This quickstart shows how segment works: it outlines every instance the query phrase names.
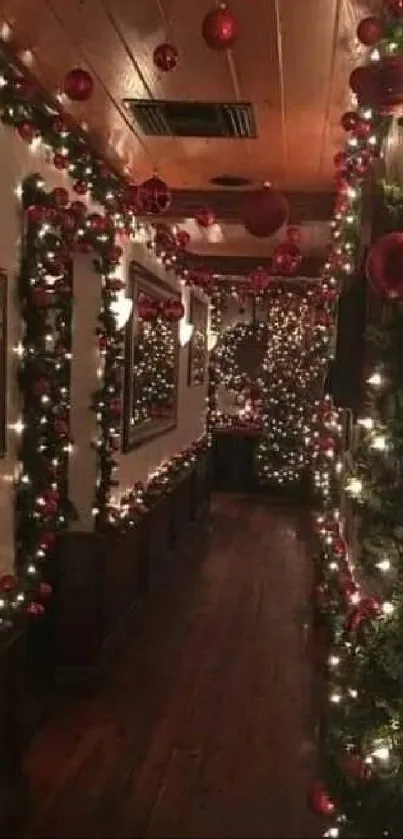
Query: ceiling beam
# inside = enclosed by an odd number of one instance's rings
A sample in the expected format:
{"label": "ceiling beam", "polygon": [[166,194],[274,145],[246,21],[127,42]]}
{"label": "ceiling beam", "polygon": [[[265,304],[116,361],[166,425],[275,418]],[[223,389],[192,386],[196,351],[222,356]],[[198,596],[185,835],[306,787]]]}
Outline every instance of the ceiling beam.
{"label": "ceiling beam", "polygon": [[[215,255],[204,256],[188,252],[186,260],[187,266],[190,269],[202,266],[208,269],[214,274],[224,276],[244,277],[249,275],[258,265],[266,269],[270,273],[270,260],[266,259],[259,260],[255,257],[243,256],[233,256],[227,255],[223,256]],[[320,277],[323,267],[324,259],[320,257],[305,257],[297,274],[308,279],[316,279]]]}
{"label": "ceiling beam", "polygon": [[[181,220],[194,217],[198,210],[203,207],[208,207],[213,210],[218,221],[239,221],[242,217],[242,205],[245,195],[245,190],[217,189],[213,190],[172,190],[172,199],[170,207],[163,217],[173,220]],[[334,206],[334,192],[284,192],[289,204],[291,224],[301,224],[311,221],[327,221],[331,219]]]}

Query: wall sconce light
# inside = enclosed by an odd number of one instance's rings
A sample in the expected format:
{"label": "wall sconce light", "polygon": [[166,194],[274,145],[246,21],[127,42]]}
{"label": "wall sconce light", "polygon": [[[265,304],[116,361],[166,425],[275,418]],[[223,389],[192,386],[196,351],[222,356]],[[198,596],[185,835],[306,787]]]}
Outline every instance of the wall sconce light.
{"label": "wall sconce light", "polygon": [[209,330],[207,338],[207,346],[208,352],[209,352],[213,351],[217,343],[218,337],[217,333],[211,332]]}
{"label": "wall sconce light", "polygon": [[121,296],[120,294],[117,299],[111,303],[110,308],[115,318],[117,330],[122,330],[126,325],[132,312],[133,306],[133,301],[125,296],[124,292]]}
{"label": "wall sconce light", "polygon": [[185,315],[185,317],[181,319],[179,326],[179,342],[181,347],[185,347],[189,342],[193,334],[194,329],[194,325],[188,322]]}

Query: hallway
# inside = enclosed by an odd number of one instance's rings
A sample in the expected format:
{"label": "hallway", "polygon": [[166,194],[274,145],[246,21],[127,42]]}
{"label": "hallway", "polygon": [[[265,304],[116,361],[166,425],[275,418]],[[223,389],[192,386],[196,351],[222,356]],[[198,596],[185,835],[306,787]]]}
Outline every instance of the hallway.
{"label": "hallway", "polygon": [[25,837],[223,837],[310,837],[317,827],[306,807],[307,790],[314,771],[313,727],[313,672],[309,625],[310,556],[305,540],[309,528],[308,515],[283,505],[275,508],[264,499],[221,496],[213,498],[211,534],[204,537],[195,534],[194,542],[181,557],[175,557],[139,617],[131,639],[102,692],[60,711],[32,743],[27,762],[37,808]]}

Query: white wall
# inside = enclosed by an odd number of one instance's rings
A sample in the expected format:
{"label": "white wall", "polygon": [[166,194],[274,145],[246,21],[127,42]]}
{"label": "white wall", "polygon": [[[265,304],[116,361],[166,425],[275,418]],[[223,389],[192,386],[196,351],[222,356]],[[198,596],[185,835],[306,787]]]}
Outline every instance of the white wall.
{"label": "white wall", "polygon": [[[1,536],[0,571],[12,568],[14,559],[14,500],[13,479],[17,466],[16,452],[17,438],[11,427],[19,417],[20,409],[16,375],[18,360],[13,349],[18,343],[21,327],[16,296],[20,254],[21,209],[17,192],[19,186],[25,177],[36,172],[42,174],[49,188],[62,184],[68,187],[70,183],[67,173],[59,173],[46,163],[46,155],[40,150],[32,150],[16,136],[13,130],[0,125],[0,268],[7,273],[9,280],[8,320],[7,397],[7,416],[8,428],[6,457],[0,460],[0,520]],[[91,258],[80,257],[74,263],[74,296],[75,304],[73,328],[72,397],[71,431],[75,446],[70,465],[70,494],[80,516],[74,527],[80,529],[92,529],[92,507],[95,476],[95,456],[90,444],[95,432],[94,416],[89,409],[91,394],[96,387],[98,362],[95,338],[95,331],[100,298],[100,282],[92,267]],[[120,486],[118,492],[123,491],[138,480],[144,480],[164,458],[168,458],[189,444],[202,433],[207,386],[188,388],[187,383],[188,346],[180,350],[178,425],[173,431],[128,454],[118,456]],[[166,273],[158,261],[149,255],[141,244],[135,243],[128,247],[125,256],[126,268],[131,258],[142,262],[146,268],[177,287],[177,279]],[[184,304],[188,307],[188,292],[184,290]]]}

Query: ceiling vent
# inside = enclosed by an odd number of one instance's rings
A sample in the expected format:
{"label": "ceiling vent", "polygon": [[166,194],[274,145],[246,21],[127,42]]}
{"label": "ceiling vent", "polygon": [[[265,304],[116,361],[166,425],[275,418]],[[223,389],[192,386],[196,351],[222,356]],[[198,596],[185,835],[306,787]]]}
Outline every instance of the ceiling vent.
{"label": "ceiling vent", "polygon": [[199,138],[220,138],[243,139],[257,137],[256,124],[252,105],[248,103],[212,103],[125,99],[124,105],[132,115],[142,131],[147,136]]}

